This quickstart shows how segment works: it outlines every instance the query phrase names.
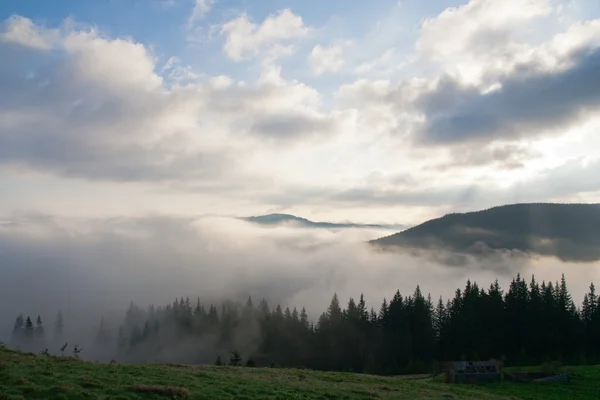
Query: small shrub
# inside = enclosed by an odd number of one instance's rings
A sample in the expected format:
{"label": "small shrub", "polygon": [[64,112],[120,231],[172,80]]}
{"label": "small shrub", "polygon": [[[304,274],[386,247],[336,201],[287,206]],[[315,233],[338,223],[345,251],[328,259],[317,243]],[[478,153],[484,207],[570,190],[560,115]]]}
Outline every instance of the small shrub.
{"label": "small shrub", "polygon": [[248,359],[246,363],[246,367],[248,367],[252,368],[256,366],[256,363],[251,359],[252,358]]}
{"label": "small shrub", "polygon": [[60,349],[62,357],[63,355],[64,357],[64,353],[68,345],[68,342],[66,342]]}
{"label": "small shrub", "polygon": [[75,345],[75,346],[73,350],[73,356],[78,359],[79,359],[79,354],[81,353],[82,349],[77,346],[79,345]]}
{"label": "small shrub", "polygon": [[41,351],[40,354],[41,355],[45,356],[49,356],[50,354],[47,348],[46,349]]}
{"label": "small shrub", "polygon": [[215,362],[215,365],[218,366],[222,366],[223,364],[220,356],[218,356]]}
{"label": "small shrub", "polygon": [[234,350],[231,354],[229,360],[229,365],[232,366],[238,366],[241,364],[242,360],[242,359],[240,355],[237,351]]}
{"label": "small shrub", "polygon": [[138,393],[154,394],[161,396],[167,396],[171,398],[189,399],[190,393],[188,389],[181,387],[172,386],[150,385],[133,385],[130,389]]}

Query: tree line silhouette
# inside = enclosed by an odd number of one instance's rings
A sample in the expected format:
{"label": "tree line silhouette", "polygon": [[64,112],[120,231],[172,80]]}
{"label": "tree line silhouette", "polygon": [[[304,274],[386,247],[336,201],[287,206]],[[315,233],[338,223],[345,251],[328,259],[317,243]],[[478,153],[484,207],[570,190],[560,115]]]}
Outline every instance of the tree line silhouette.
{"label": "tree line silhouette", "polygon": [[[255,366],[301,367],[314,369],[386,374],[427,372],[440,361],[500,359],[507,365],[531,365],[551,361],[573,364],[597,363],[600,359],[600,306],[593,282],[580,307],[576,306],[568,290],[564,275],[560,281],[539,284],[533,275],[529,283],[518,274],[504,293],[497,280],[485,289],[470,281],[450,299],[434,302],[417,287],[411,295],[403,296],[398,290],[389,300],[384,299],[379,309],[367,309],[363,295],[356,300],[351,297],[345,307],[341,306],[338,296],[334,294],[329,306],[314,323],[309,320],[305,309],[270,307],[264,298],[256,306],[250,297],[245,304],[227,301],[218,308],[212,304],[204,306],[198,298],[193,304],[189,298],[181,298],[166,306],[141,308],[131,303],[122,324],[113,333],[102,318],[93,341],[95,358],[125,362],[165,362],[222,364],[222,360],[229,360],[229,364]],[[27,349],[44,349],[46,333],[40,316],[35,320],[18,315],[14,328],[12,345]],[[54,340],[63,340],[64,321],[60,311],[54,325]]]}

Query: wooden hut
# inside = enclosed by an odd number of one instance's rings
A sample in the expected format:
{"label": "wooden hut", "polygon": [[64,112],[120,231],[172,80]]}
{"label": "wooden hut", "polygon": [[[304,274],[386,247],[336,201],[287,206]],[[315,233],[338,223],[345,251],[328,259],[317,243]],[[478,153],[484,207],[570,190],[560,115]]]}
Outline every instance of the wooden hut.
{"label": "wooden hut", "polygon": [[498,365],[495,361],[454,361],[446,364],[446,381],[449,383],[462,383],[473,384],[491,382],[500,381],[500,373]]}

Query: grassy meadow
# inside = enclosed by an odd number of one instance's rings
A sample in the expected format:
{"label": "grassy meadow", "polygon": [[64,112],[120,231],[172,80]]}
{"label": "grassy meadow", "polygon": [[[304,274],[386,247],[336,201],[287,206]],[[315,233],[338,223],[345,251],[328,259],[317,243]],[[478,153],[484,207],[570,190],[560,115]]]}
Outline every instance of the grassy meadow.
{"label": "grassy meadow", "polygon": [[338,373],[291,369],[202,366],[189,366],[166,364],[126,365],[85,362],[69,357],[57,357],[22,353],[0,347],[0,400],[15,399],[120,399],[275,399],[280,400],[323,399],[416,399],[420,400],[439,399],[531,399],[549,400],[556,399],[597,399],[600,393],[600,366],[564,367],[562,371],[571,374],[573,380],[568,384],[544,383],[501,383],[485,385],[453,385],[425,376],[384,377],[349,373]]}

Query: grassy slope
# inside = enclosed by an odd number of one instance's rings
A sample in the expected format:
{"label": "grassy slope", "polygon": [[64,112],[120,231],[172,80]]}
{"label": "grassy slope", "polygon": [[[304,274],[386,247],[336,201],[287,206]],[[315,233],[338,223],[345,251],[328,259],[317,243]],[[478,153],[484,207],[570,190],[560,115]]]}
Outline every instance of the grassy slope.
{"label": "grassy slope", "polygon": [[[75,360],[19,353],[5,349],[0,349],[0,399],[146,399],[173,398],[208,399],[433,399],[478,399],[482,400],[501,399],[596,399],[600,389],[600,367],[577,367],[566,371],[575,374],[571,384],[522,384],[506,383],[483,386],[451,385],[426,379],[418,379],[383,377],[346,373],[332,373],[287,369],[273,369],[218,367],[199,367],[168,365],[110,365],[84,362]],[[167,386],[187,389],[168,394],[159,392]]]}

